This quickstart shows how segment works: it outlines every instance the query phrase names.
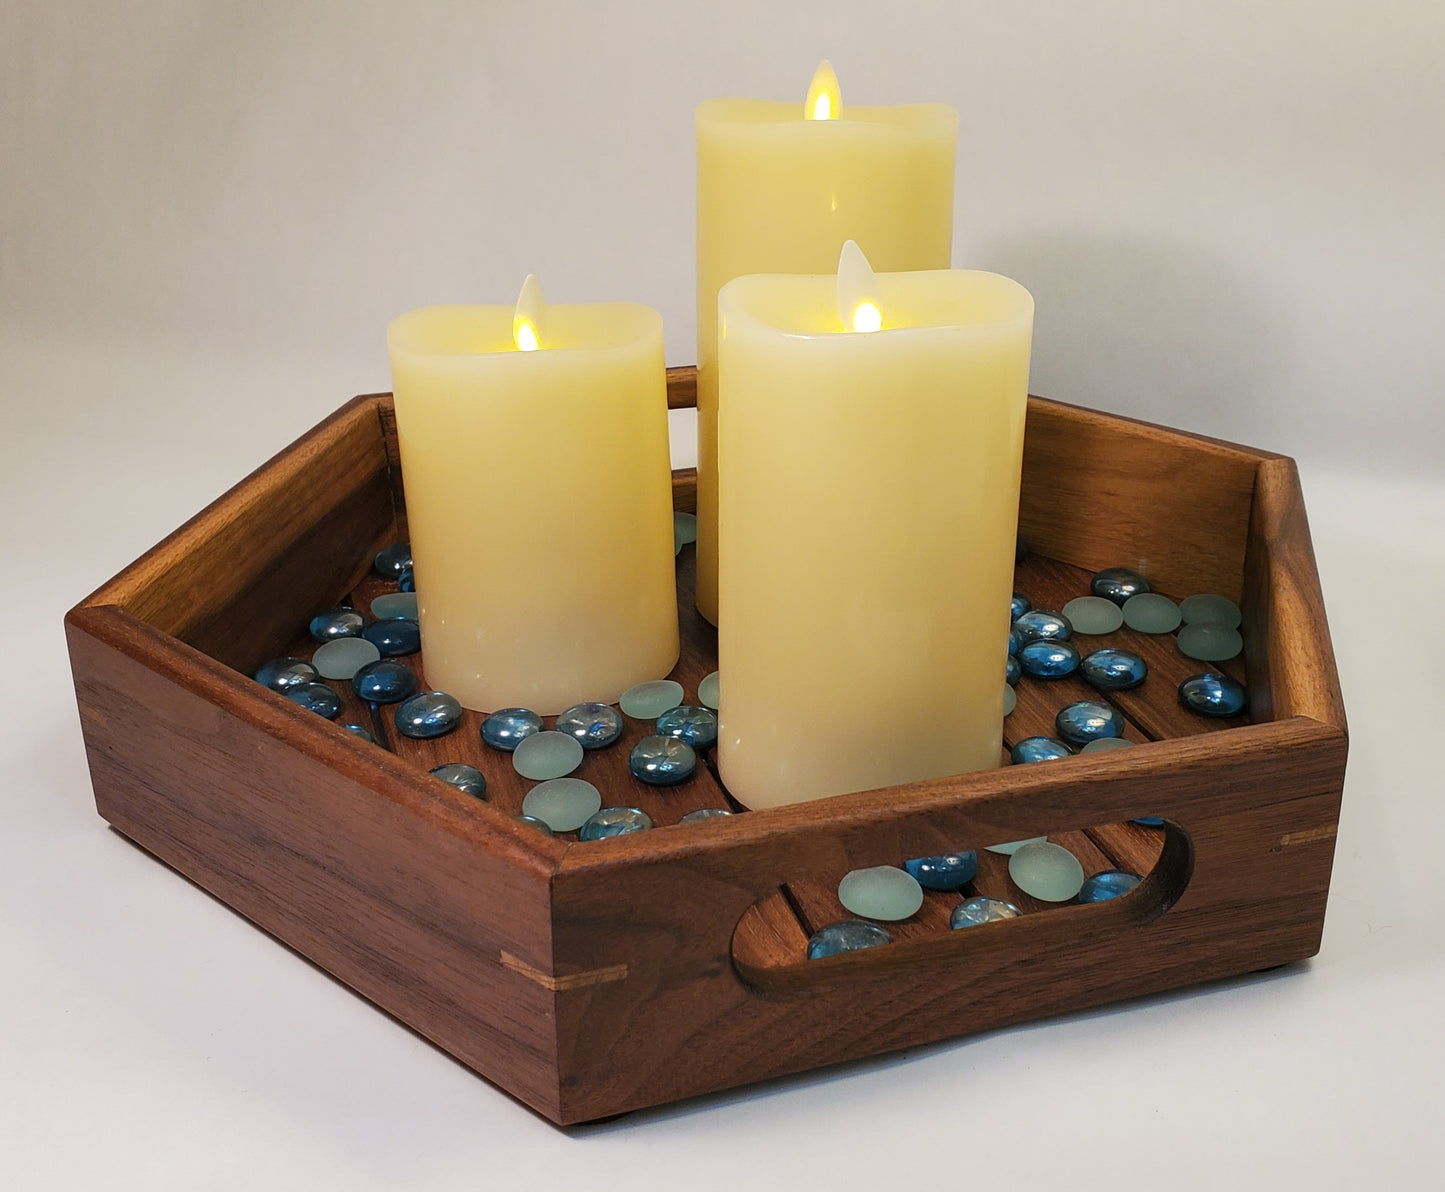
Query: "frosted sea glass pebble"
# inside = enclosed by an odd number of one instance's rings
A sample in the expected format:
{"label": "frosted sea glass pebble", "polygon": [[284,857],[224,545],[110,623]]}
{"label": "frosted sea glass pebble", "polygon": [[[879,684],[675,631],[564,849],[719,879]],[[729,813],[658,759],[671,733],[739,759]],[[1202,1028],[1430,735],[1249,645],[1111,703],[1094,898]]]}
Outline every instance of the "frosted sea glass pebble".
{"label": "frosted sea glass pebble", "polygon": [[1111,751],[1115,749],[1132,747],[1134,742],[1122,737],[1105,737],[1092,740],[1082,746],[1080,753]]}
{"label": "frosted sea glass pebble", "polygon": [[1017,699],[1016,693],[1013,686],[1006,683],[1004,694],[1004,715],[1006,716],[1012,713],[1016,707]]}
{"label": "frosted sea glass pebble", "polygon": [[1083,883],[1085,875],[1078,859],[1064,847],[1050,842],[1037,842],[1026,845],[1012,856],[1009,863],[1010,878],[1025,893],[1042,901],[1063,902],[1076,897]]}
{"label": "frosted sea glass pebble", "polygon": [[571,735],[554,731],[543,731],[527,736],[517,744],[513,752],[513,766],[522,777],[539,781],[559,778],[569,774],[582,763],[584,752],[581,743]]}
{"label": "frosted sea glass pebble", "polygon": [[648,830],[653,827],[653,822],[649,816],[638,808],[624,807],[611,807],[600,810],[586,821],[579,831],[579,838],[584,841],[591,841]]}
{"label": "frosted sea glass pebble", "polygon": [[915,914],[923,904],[923,890],[918,881],[904,870],[895,866],[880,866],[850,871],[840,882],[837,890],[839,902],[849,911],[864,918],[898,922]]}
{"label": "frosted sea glass pebble", "polygon": [[674,511],[674,532],[675,544],[679,546],[695,543],[697,539],[697,516],[693,513],[682,511]]}
{"label": "frosted sea glass pebble", "polygon": [[325,642],[316,649],[312,661],[318,672],[326,679],[350,681],[359,669],[368,664],[379,660],[381,655],[377,646],[361,637],[344,637]]}
{"label": "frosted sea glass pebble", "polygon": [[719,705],[720,685],[719,672],[715,670],[701,680],[698,687],[698,699],[701,704],[714,710],[718,709]]}
{"label": "frosted sea glass pebble", "polygon": [[1205,622],[1220,625],[1229,628],[1238,628],[1242,620],[1241,611],[1235,603],[1222,596],[1215,594],[1198,594],[1187,598],[1179,604],[1183,621],[1190,624]]}
{"label": "frosted sea glass pebble", "polygon": [[1196,622],[1184,626],[1178,634],[1177,643],[1181,652],[1190,658],[1203,661],[1222,661],[1234,658],[1243,650],[1243,638],[1237,629],[1209,622]]}
{"label": "frosted sea glass pebble", "polygon": [[950,928],[959,929],[1018,917],[1021,913],[1018,907],[1013,904],[1003,900],[982,896],[977,896],[965,900],[955,907],[950,917]]}
{"label": "frosted sea glass pebble", "polygon": [[522,801],[522,813],[542,821],[554,832],[565,832],[577,830],[601,809],[602,799],[598,788],[590,782],[577,778],[563,777],[541,782],[529,791]]}
{"label": "frosted sea glass pebble", "polygon": [[619,702],[622,712],[639,719],[655,719],[682,702],[684,692],[680,683],[665,679],[645,682],[634,686],[622,693]]}
{"label": "frosted sea glass pebble", "polygon": [[825,926],[810,938],[807,947],[808,960],[819,959],[847,952],[875,947],[891,943],[893,939],[886,930],[877,924],[856,920],[847,920]]}
{"label": "frosted sea glass pebble", "polygon": [[1123,620],[1131,629],[1148,634],[1161,634],[1171,632],[1179,626],[1181,619],[1179,607],[1167,597],[1154,593],[1141,593],[1128,598],[1122,609]]}
{"label": "frosted sea glass pebble", "polygon": [[679,823],[691,823],[725,817],[729,817],[733,814],[729,809],[711,807],[696,809],[685,814],[680,819]]}
{"label": "frosted sea glass pebble", "polygon": [[483,800],[486,796],[487,783],[484,775],[477,768],[466,763],[452,762],[433,767],[429,772],[443,781],[472,796]]}
{"label": "frosted sea glass pebble", "polygon": [[394,618],[404,618],[417,621],[418,615],[417,595],[413,592],[384,593],[374,598],[371,603],[371,615],[377,620],[384,620]]}
{"label": "frosted sea glass pebble", "polygon": [[1040,836],[1013,841],[986,847],[986,851],[1001,855],[1011,855],[1027,844],[1046,841],[1046,836]]}
{"label": "frosted sea glass pebble", "polygon": [[1119,629],[1125,620],[1124,613],[1116,603],[1103,597],[1093,596],[1082,596],[1071,600],[1064,605],[1062,612],[1077,633],[1092,635],[1107,634]]}

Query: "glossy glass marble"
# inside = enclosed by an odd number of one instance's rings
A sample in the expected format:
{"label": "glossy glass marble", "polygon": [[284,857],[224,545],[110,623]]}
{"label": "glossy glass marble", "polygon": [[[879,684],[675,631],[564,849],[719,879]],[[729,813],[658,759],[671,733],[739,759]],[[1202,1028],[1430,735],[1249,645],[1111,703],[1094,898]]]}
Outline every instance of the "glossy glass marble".
{"label": "glossy glass marble", "polygon": [[580,742],[574,736],[554,731],[543,731],[527,736],[518,743],[512,753],[513,768],[523,777],[539,781],[554,779],[570,774],[582,763],[584,751]]}
{"label": "glossy glass marble", "polygon": [[1136,631],[1151,634],[1170,633],[1179,626],[1181,619],[1179,606],[1165,596],[1155,593],[1141,593],[1129,598],[1123,606],[1122,613],[1125,624]]}
{"label": "glossy glass marble", "polygon": [[719,672],[715,670],[701,680],[698,687],[698,703],[716,711],[719,707],[720,685]]}
{"label": "glossy glass marble", "polygon": [[960,852],[912,859],[904,862],[904,870],[924,888],[937,891],[952,891],[960,889],[976,878],[978,870],[978,859],[976,850],[965,850]]}
{"label": "glossy glass marble", "polygon": [[1071,635],[1072,629],[1068,620],[1061,614],[1052,610],[1034,609],[1023,614],[1014,620],[1013,627],[1020,633],[1024,647],[1031,642],[1045,640],[1067,640]]}
{"label": "glossy glass marble", "polygon": [[1141,875],[1121,870],[1107,870],[1092,875],[1085,880],[1079,890],[1077,897],[1080,903],[1095,903],[1110,900],[1127,893],[1139,885],[1142,880]]}
{"label": "glossy glass marble", "polygon": [[850,871],[840,882],[837,891],[838,899],[845,909],[864,918],[887,921],[898,921],[911,917],[923,904],[923,891],[919,882],[902,869],[895,866],[880,866]]}
{"label": "glossy glass marble", "polygon": [[986,847],[986,851],[1001,855],[1011,855],[1027,844],[1047,840],[1046,836],[1031,837],[1011,842],[1007,842]]}
{"label": "glossy glass marble", "polygon": [[1117,631],[1125,621],[1124,613],[1116,603],[1103,597],[1093,596],[1081,596],[1071,600],[1064,605],[1062,612],[1077,633],[1089,635],[1100,635]]}
{"label": "glossy glass marble", "polygon": [[398,574],[397,581],[398,591],[405,593],[415,593],[415,585],[414,570],[411,568],[407,568]]}
{"label": "glossy glass marble", "polygon": [[1133,747],[1134,742],[1122,737],[1105,737],[1092,740],[1082,745],[1080,752],[1082,753],[1111,751],[1116,749]]}
{"label": "glossy glass marble", "polygon": [[522,814],[513,817],[518,821],[536,829],[549,837],[553,835],[552,829],[543,821],[535,817]]}
{"label": "glossy glass marble", "polygon": [[1235,657],[1243,650],[1243,641],[1241,633],[1236,629],[1208,622],[1196,622],[1184,626],[1180,631],[1176,640],[1180,651],[1187,657],[1201,661],[1224,661]]}
{"label": "glossy glass marble", "polygon": [[733,813],[726,808],[706,808],[696,809],[683,815],[679,822],[686,823],[700,822],[717,818],[730,817]]}
{"label": "glossy glass marble", "polygon": [[384,548],[375,556],[374,567],[377,573],[386,579],[395,581],[403,570],[410,569],[413,564],[410,544],[406,542],[399,542]]}
{"label": "glossy glass marble", "polygon": [[668,710],[681,704],[684,694],[681,684],[665,679],[646,682],[631,687],[621,695],[619,703],[623,712],[636,718],[654,720]]}
{"label": "glossy glass marble", "polygon": [[347,731],[370,743],[376,743],[375,738],[371,731],[365,727],[361,725],[353,723],[349,723],[341,726]]}
{"label": "glossy glass marble", "polygon": [[1150,586],[1144,578],[1134,571],[1124,568],[1107,568],[1095,574],[1090,582],[1093,595],[1109,599],[1122,606],[1129,598],[1137,594],[1150,591]]}
{"label": "glossy glass marble", "polygon": [[480,727],[481,740],[492,748],[510,753],[525,739],[543,730],[543,719],[536,713],[527,708],[513,707],[496,710],[484,719]]}
{"label": "glossy glass marble", "polygon": [[573,737],[587,750],[602,749],[616,742],[622,733],[624,725],[621,714],[610,705],[596,702],[586,702],[569,708],[558,716],[555,725],[555,730]]}
{"label": "glossy glass marble", "polygon": [[341,701],[335,692],[324,683],[313,682],[294,685],[285,689],[282,694],[293,702],[328,719],[334,719],[341,711]]}
{"label": "glossy glass marble", "polygon": [[591,841],[648,830],[653,827],[653,822],[647,814],[639,809],[627,807],[612,807],[602,809],[589,818],[579,829],[579,838],[583,841]]}
{"label": "glossy glass marble", "polygon": [[472,796],[481,799],[486,798],[487,784],[485,776],[475,767],[465,763],[451,762],[432,768],[429,772],[443,781]]}
{"label": "glossy glass marble", "polygon": [[1247,700],[1245,687],[1231,676],[1218,672],[1206,672],[1186,679],[1179,686],[1179,697],[1184,706],[1199,714],[1212,717],[1228,717],[1238,715],[1244,711]]}
{"label": "glossy glass marble", "polygon": [[1134,688],[1143,683],[1148,673],[1148,668],[1143,658],[1133,652],[1113,647],[1108,647],[1092,652],[1081,660],[1079,674],[1094,687],[1104,690],[1122,690]]}
{"label": "glossy glass marble", "polygon": [[394,657],[411,655],[420,651],[421,641],[419,627],[417,621],[407,618],[393,618],[375,622],[364,630],[362,636],[365,640],[375,645],[382,657]]}
{"label": "glossy glass marble", "polygon": [[1074,673],[1078,669],[1081,660],[1079,651],[1068,641],[1046,639],[1027,642],[1022,648],[1017,660],[1023,674],[1036,678],[1047,679],[1062,678]]}
{"label": "glossy glass marble", "polygon": [[1076,897],[1082,885],[1085,877],[1081,864],[1071,852],[1059,845],[1047,841],[1028,844],[1012,855],[1009,864],[1009,875],[1014,884],[1025,893],[1041,901],[1064,902]]}
{"label": "glossy glass marble", "polygon": [[316,615],[309,623],[309,635],[317,642],[325,642],[341,638],[359,636],[369,622],[366,616],[354,609],[345,607],[336,607]]}
{"label": "glossy glass marble", "polygon": [[565,832],[577,830],[601,809],[602,799],[598,788],[590,782],[577,778],[563,777],[541,782],[530,790],[524,798],[522,805],[523,814],[534,817],[546,823],[553,832]]}
{"label": "glossy glass marble", "polygon": [[1018,658],[1010,655],[1005,661],[1005,674],[1006,684],[1011,688],[1020,681],[1022,674],[1022,669]]}
{"label": "glossy glass marble", "polygon": [[315,667],[308,661],[292,657],[281,657],[266,662],[255,673],[254,678],[260,683],[277,692],[306,683],[315,683],[320,677]]}
{"label": "glossy glass marble", "polygon": [[1016,693],[1012,685],[1006,683],[1004,691],[1004,715],[1008,716],[1014,711],[1017,701]]}
{"label": "glossy glass marble", "polygon": [[1235,603],[1221,595],[1213,594],[1199,594],[1188,597],[1180,603],[1181,616],[1185,623],[1211,623],[1230,628],[1238,628],[1242,620],[1241,611]]}
{"label": "glossy glass marble", "polygon": [[[403,735],[417,739],[429,739],[439,737],[455,729],[462,719],[463,709],[455,697],[441,691],[427,691],[410,697],[398,705],[394,714],[395,725]],[[372,666],[388,665],[383,661]]]}
{"label": "glossy glass marble", "polygon": [[676,737],[685,741],[696,750],[711,748],[717,741],[719,722],[715,712],[705,707],[690,705],[681,705],[664,713],[657,719],[656,730],[658,735]]}
{"label": "glossy glass marble", "polygon": [[1011,657],[1016,657],[1024,642],[1023,634],[1017,628],[1010,628],[1008,642],[1008,647],[1007,654]]}
{"label": "glossy glass marble", "polygon": [[965,900],[953,909],[950,918],[950,928],[959,929],[1020,917],[1021,912],[1017,906],[1004,900],[981,896],[976,896]]}
{"label": "glossy glass marble", "polygon": [[682,545],[695,543],[697,538],[697,518],[694,513],[682,511],[674,511],[674,531],[675,543]]}
{"label": "glossy glass marble", "polygon": [[1163,817],[1151,816],[1143,816],[1134,818],[1131,822],[1142,826],[1153,827],[1162,827],[1164,823]]}
{"label": "glossy glass marble", "polygon": [[811,960],[824,958],[842,953],[882,946],[892,942],[892,937],[884,928],[876,924],[857,920],[847,920],[824,926],[809,939],[807,947],[807,958]]}
{"label": "glossy glass marble", "polygon": [[1027,596],[1019,593],[1013,593],[1011,600],[1010,613],[1010,618],[1013,622],[1032,608],[1031,602]]}
{"label": "glossy glass marble", "polygon": [[383,659],[360,668],[352,678],[353,689],[358,696],[369,703],[392,704],[406,699],[415,692],[417,685],[416,676],[404,663]]}
{"label": "glossy glass marble", "polygon": [[645,783],[656,786],[673,786],[691,777],[696,768],[697,754],[685,740],[669,736],[651,735],[642,738],[633,748],[629,756],[629,769],[634,776]]}
{"label": "glossy glass marble", "polygon": [[418,602],[415,592],[384,593],[374,598],[371,603],[371,615],[378,620],[401,618],[418,621]]}
{"label": "glossy glass marble", "polygon": [[380,651],[373,643],[358,637],[346,637],[328,641],[318,646],[313,656],[313,664],[322,677],[333,680],[351,680],[360,668],[381,658]]}
{"label": "glossy glass marble", "polygon": [[1049,736],[1033,736],[1022,740],[1013,746],[1010,752],[1011,759],[1014,764],[1027,764],[1059,759],[1073,756],[1073,752],[1065,742]]}
{"label": "glossy glass marble", "polygon": [[1121,737],[1126,723],[1121,713],[1111,705],[1101,701],[1086,700],[1069,704],[1056,713],[1055,726],[1058,737],[1064,741],[1075,746],[1082,746],[1100,739]]}

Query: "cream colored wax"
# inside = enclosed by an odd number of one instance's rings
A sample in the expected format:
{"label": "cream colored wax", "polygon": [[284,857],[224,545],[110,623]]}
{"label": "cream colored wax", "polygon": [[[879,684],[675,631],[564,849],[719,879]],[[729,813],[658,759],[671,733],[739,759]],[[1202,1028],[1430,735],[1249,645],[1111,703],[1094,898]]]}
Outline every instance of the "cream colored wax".
{"label": "cream colored wax", "polygon": [[631,304],[541,306],[539,296],[526,290],[519,306],[448,306],[419,309],[396,319],[387,331],[427,681],[477,711],[519,705],[550,715],[584,700],[613,702],[632,684],[667,675],[679,654],[662,322],[655,310]]}
{"label": "cream colored wax", "polygon": [[805,104],[722,98],[703,103],[696,111],[697,200],[698,483],[697,607],[710,621],[717,622],[717,375],[717,293],[733,277],[756,273],[824,273],[834,269],[842,243],[855,239],[878,270],[947,269],[951,262],[957,111],[943,104],[864,107],[842,105],[832,70],[823,64]]}
{"label": "cream colored wax", "polygon": [[719,296],[720,771],[732,796],[754,809],[996,766],[1000,760],[1005,661],[1033,312],[1029,292],[1005,277],[972,270],[878,274],[864,284],[875,310],[855,299],[846,309],[881,317],[880,331],[847,330],[833,276],[749,276],[728,283]]}

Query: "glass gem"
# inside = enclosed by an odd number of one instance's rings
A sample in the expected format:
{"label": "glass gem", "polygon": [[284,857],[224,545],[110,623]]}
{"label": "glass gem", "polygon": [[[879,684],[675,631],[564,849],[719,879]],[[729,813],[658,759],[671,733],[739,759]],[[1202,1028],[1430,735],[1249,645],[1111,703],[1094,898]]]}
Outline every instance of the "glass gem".
{"label": "glass gem", "polygon": [[1023,673],[1032,677],[1044,679],[1062,678],[1074,673],[1080,665],[1080,652],[1068,641],[1045,639],[1027,642],[1022,648],[1017,660]]}
{"label": "glass gem", "polygon": [[679,823],[692,823],[724,817],[729,817],[733,814],[730,810],[723,808],[699,808],[684,814],[680,819]]}
{"label": "glass gem", "polygon": [[1033,607],[1028,597],[1019,593],[1013,593],[1011,600],[1010,618],[1013,622]]}
{"label": "glass gem", "polygon": [[674,531],[675,543],[683,545],[695,543],[697,539],[697,519],[696,514],[683,511],[674,511]]}
{"label": "glass gem", "polygon": [[612,807],[602,809],[589,818],[580,828],[579,836],[584,842],[648,830],[653,827],[653,822],[647,814],[639,809],[627,807]]}
{"label": "glass gem", "polygon": [[1027,844],[1047,840],[1046,835],[1033,837],[986,847],[986,851],[1001,855],[1011,855]]}
{"label": "glass gem", "polygon": [[888,921],[904,920],[916,913],[923,903],[923,891],[919,882],[901,868],[886,865],[850,871],[840,882],[837,891],[839,902],[849,911],[864,918]]}
{"label": "glass gem", "polygon": [[523,814],[520,814],[513,817],[518,821],[536,829],[549,837],[553,835],[551,828],[543,821],[535,817]]}
{"label": "glass gem", "polygon": [[681,705],[664,713],[657,720],[656,729],[658,735],[676,737],[685,741],[696,750],[711,748],[717,741],[719,722],[716,713],[705,707],[690,705]]}
{"label": "glass gem", "polygon": [[353,689],[358,696],[369,703],[388,704],[397,703],[407,698],[415,692],[417,685],[416,675],[404,663],[383,659],[360,668],[352,678]]}
{"label": "glass gem", "polygon": [[647,784],[657,786],[671,786],[683,782],[694,773],[697,761],[697,754],[686,741],[676,737],[652,735],[642,738],[633,748],[629,757],[629,769],[634,776]]}
{"label": "glass gem", "polygon": [[1179,604],[1183,622],[1191,624],[1205,622],[1221,625],[1227,628],[1238,628],[1242,620],[1241,611],[1235,603],[1222,596],[1215,594],[1198,594],[1187,598]]}
{"label": "glass gem", "polygon": [[698,703],[716,711],[719,707],[720,685],[719,672],[715,670],[701,680],[698,687]]}
{"label": "glass gem", "polygon": [[365,615],[352,608],[344,607],[336,607],[316,615],[309,623],[309,633],[316,642],[325,642],[346,637],[358,637],[369,622]]}
{"label": "glass gem", "polygon": [[1091,875],[1083,883],[1077,895],[1079,903],[1095,903],[1109,900],[1121,896],[1138,886],[1142,880],[1141,876],[1131,872],[1119,870],[1108,870]]}
{"label": "glass gem", "polygon": [[1012,657],[1016,657],[1023,644],[1024,640],[1022,633],[1015,628],[1010,628],[1008,643],[1008,656]]}
{"label": "glass gem", "polygon": [[395,581],[402,571],[412,567],[413,562],[410,544],[406,542],[398,542],[382,549],[375,557],[374,566],[377,573],[386,579]]}
{"label": "glass gem", "polygon": [[950,918],[950,928],[959,929],[1019,917],[1021,912],[1017,906],[1004,900],[981,896],[976,896],[965,900],[953,909]]}
{"label": "glass gem", "polygon": [[1062,614],[1050,610],[1032,609],[1015,619],[1012,627],[1019,631],[1024,645],[1034,641],[1047,640],[1065,640],[1069,638],[1072,631],[1070,623]]}
{"label": "glass gem", "polygon": [[1162,827],[1164,823],[1163,817],[1151,816],[1134,817],[1131,822],[1142,826],[1153,827]]}
{"label": "glass gem", "polygon": [[555,723],[555,730],[575,737],[585,750],[594,750],[611,746],[621,735],[624,727],[621,714],[610,705],[597,702],[585,702],[568,709],[559,715]]}
{"label": "glass gem", "polygon": [[1016,693],[1012,685],[1006,683],[1004,691],[1004,715],[1006,716],[1012,713],[1016,707],[1017,699]]}
{"label": "glass gem", "polygon": [[417,596],[413,591],[380,594],[371,601],[371,615],[378,620],[402,618],[418,621],[418,607]]}
{"label": "glass gem", "polygon": [[1083,596],[1072,599],[1064,605],[1062,612],[1077,634],[1100,635],[1116,631],[1125,622],[1125,617],[1119,606],[1111,600],[1096,596]]}
{"label": "glass gem", "polygon": [[405,568],[397,577],[397,581],[398,591],[404,593],[414,593],[416,589],[415,584],[414,569],[410,568]]}
{"label": "glass gem", "polygon": [[684,693],[681,684],[665,679],[646,682],[633,686],[622,694],[619,703],[623,712],[636,718],[654,720],[664,712],[681,704]]}
{"label": "glass gem", "polygon": [[429,772],[443,781],[472,796],[481,799],[486,797],[487,785],[485,776],[475,767],[465,763],[451,762],[434,767]]}
{"label": "glass gem", "polygon": [[1179,607],[1171,599],[1156,593],[1141,593],[1128,598],[1122,609],[1123,621],[1132,629],[1142,633],[1155,634],[1170,633],[1179,626],[1181,619]]}
{"label": "glass gem", "polygon": [[1121,690],[1133,688],[1143,683],[1148,673],[1148,668],[1143,658],[1133,652],[1113,647],[1108,647],[1092,652],[1081,661],[1079,671],[1082,677],[1092,685],[1103,690]]}
{"label": "glass gem", "polygon": [[349,723],[341,726],[347,731],[370,743],[376,743],[375,738],[370,730],[361,725],[353,723]]}
{"label": "glass gem", "polygon": [[542,731],[523,738],[512,752],[514,769],[523,777],[539,781],[559,778],[569,774],[582,763],[584,752],[582,745],[576,738],[565,733],[550,731]]}
{"label": "glass gem", "polygon": [[1029,543],[1021,536],[1016,536],[1016,564],[1028,555],[1030,548]]}
{"label": "glass gem", "polygon": [[978,858],[975,850],[966,850],[959,852],[911,859],[904,863],[904,870],[924,888],[937,891],[951,891],[960,889],[976,877],[978,870]]}
{"label": "glass gem", "polygon": [[813,960],[848,952],[885,945],[893,942],[890,935],[882,926],[860,920],[847,920],[824,926],[809,939],[807,947],[807,959]]}
{"label": "glass gem", "polygon": [[1238,715],[1244,711],[1246,703],[1246,689],[1242,684],[1228,675],[1218,672],[1206,672],[1189,678],[1182,682],[1179,688],[1179,696],[1182,703],[1193,712],[1212,717],[1228,717]]}
{"label": "glass gem", "polygon": [[318,646],[313,656],[313,665],[324,678],[335,680],[351,680],[360,668],[380,658],[380,650],[372,643],[360,637],[347,637],[330,640]]}
{"label": "glass gem", "polygon": [[[419,739],[428,739],[441,736],[453,730],[462,720],[463,710],[459,702],[451,695],[437,690],[415,694],[398,705],[394,714],[394,721],[398,730],[408,737]],[[388,665],[384,661],[373,666]]]}
{"label": "glass gem", "polygon": [[522,801],[522,812],[546,823],[553,832],[567,832],[577,830],[601,809],[602,801],[601,794],[593,783],[577,778],[563,777],[541,782],[529,791]]}
{"label": "glass gem", "polygon": [[395,657],[416,654],[420,649],[421,643],[419,627],[416,621],[405,618],[395,618],[375,622],[363,630],[362,638],[375,645],[382,657]]}
{"label": "glass gem", "polygon": [[1059,738],[1075,746],[1081,746],[1100,739],[1121,737],[1124,730],[1124,716],[1111,705],[1101,701],[1085,700],[1067,705],[1056,714],[1055,727]]}
{"label": "glass gem", "polygon": [[1042,901],[1064,902],[1076,897],[1085,877],[1081,864],[1073,854],[1061,846],[1051,842],[1036,842],[1024,846],[1009,859],[1009,874],[1014,883],[1025,893]]}
{"label": "glass gem", "polygon": [[485,718],[480,727],[480,736],[484,743],[500,751],[511,752],[525,739],[543,730],[543,719],[536,713],[526,708],[512,707],[497,710]]}
{"label": "glass gem", "polygon": [[335,692],[324,683],[312,682],[293,685],[285,689],[282,694],[293,702],[328,719],[334,719],[341,711],[341,701]]}
{"label": "glass gem", "polygon": [[1199,661],[1224,661],[1235,657],[1243,650],[1243,640],[1239,630],[1208,622],[1196,622],[1184,626],[1178,634],[1177,641],[1180,651],[1188,657]]}
{"label": "glass gem", "polygon": [[1006,684],[1011,688],[1018,683],[1022,675],[1022,669],[1018,657],[1010,656],[1006,659],[1005,668]]}
{"label": "glass gem", "polygon": [[1011,759],[1014,764],[1025,764],[1043,762],[1072,756],[1073,752],[1065,742],[1048,736],[1033,736],[1022,740],[1013,746],[1010,752]]}
{"label": "glass gem", "polygon": [[1125,568],[1107,568],[1095,574],[1090,582],[1093,595],[1106,598],[1122,606],[1131,596],[1152,590],[1146,580],[1136,572]]}
{"label": "glass gem", "polygon": [[1134,742],[1122,737],[1105,737],[1092,740],[1082,746],[1080,751],[1081,753],[1110,751],[1115,749],[1132,747]]}
{"label": "glass gem", "polygon": [[254,678],[260,683],[277,692],[305,683],[316,682],[319,678],[318,672],[309,661],[292,657],[282,657],[270,660],[261,666],[255,673]]}

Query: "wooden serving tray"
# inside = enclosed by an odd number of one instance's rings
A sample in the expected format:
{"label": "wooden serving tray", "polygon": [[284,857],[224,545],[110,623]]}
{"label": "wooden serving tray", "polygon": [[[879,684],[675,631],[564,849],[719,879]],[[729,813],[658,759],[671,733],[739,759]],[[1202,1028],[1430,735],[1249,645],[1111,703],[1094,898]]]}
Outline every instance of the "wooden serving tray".
{"label": "wooden serving tray", "polygon": [[[1152,675],[1141,690],[1111,694],[1139,747],[919,783],[693,824],[676,822],[692,807],[730,805],[709,764],[679,789],[647,788],[626,771],[627,750],[650,726],[629,719],[625,741],[583,762],[607,803],[642,806],[659,830],[592,843],[546,837],[514,819],[527,785],[478,739],[475,713],[454,734],[425,743],[390,736],[395,753],[364,741],[256,684],[249,676],[268,657],[312,649],[303,629],[311,614],[350,595],[361,607],[382,586],[368,571],[376,550],[408,535],[390,396],[357,397],[71,611],[65,623],[98,810],[119,831],[553,1121],[569,1124],[852,1058],[1299,960],[1319,949],[1346,758],[1345,721],[1295,466],[1285,457],[1030,398],[1019,530],[1033,544],[1015,585],[1041,607],[1058,607],[1103,566],[1134,566],[1165,593],[1222,592],[1244,608],[1249,715],[1233,722],[1204,721],[1177,706],[1177,681],[1197,669],[1166,638],[1108,635],[1145,653]],[[1010,886],[1005,859],[984,852],[976,889],[1019,903],[1023,918],[953,933],[946,923],[958,895],[932,895],[887,947],[808,962],[803,951],[809,932],[842,916],[835,883],[850,869],[1047,833],[1070,847],[1089,871],[1118,865],[1148,875],[1134,892],[1108,903],[1047,909]],[[692,611],[690,549],[678,564],[683,653],[674,675],[694,699],[698,681],[716,666],[715,632]],[[1093,691],[1077,680],[1025,681],[1005,740],[1051,731],[1054,710]],[[489,801],[478,802],[424,772],[441,761],[472,761],[489,777]],[[694,404],[694,370],[669,371],[669,404]],[[695,475],[674,474],[675,506],[693,508]],[[1146,814],[1167,819],[1159,830],[1128,822]]]}

